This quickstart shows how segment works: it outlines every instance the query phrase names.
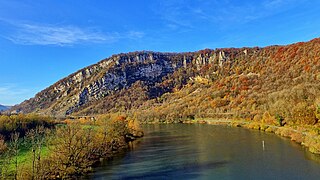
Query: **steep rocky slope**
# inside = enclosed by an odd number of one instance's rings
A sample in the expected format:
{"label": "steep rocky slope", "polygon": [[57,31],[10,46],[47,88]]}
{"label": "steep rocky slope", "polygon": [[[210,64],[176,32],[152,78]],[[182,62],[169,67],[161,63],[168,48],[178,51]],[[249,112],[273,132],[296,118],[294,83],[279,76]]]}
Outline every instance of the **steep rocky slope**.
{"label": "steep rocky slope", "polygon": [[292,117],[294,113],[286,108],[291,104],[297,104],[301,106],[296,113],[302,109],[306,109],[306,113],[300,116],[313,116],[316,122],[319,95],[320,65],[320,39],[315,39],[311,41],[284,46],[271,46],[263,48],[228,48],[211,50],[207,49],[196,52],[180,53],[135,52],[115,55],[91,66],[85,68],[61,80],[39,93],[34,97],[13,108],[18,111],[26,113],[33,112],[57,116],[61,116],[73,114],[79,115],[96,114],[112,112],[120,112],[138,113],[146,119],[152,117],[157,119],[166,118],[177,119],[192,116],[210,116],[215,117],[228,116],[249,118],[269,112],[273,116]]}
{"label": "steep rocky slope", "polygon": [[[83,106],[91,102],[100,100],[107,96],[117,93],[122,89],[127,89],[140,80],[145,86],[153,86],[157,83],[162,81],[162,78],[182,67],[190,63],[191,57],[186,54],[163,53],[145,52],[137,52],[133,53],[115,55],[96,64],[85,68],[61,80],[37,94],[35,97],[28,100],[13,108],[18,111],[23,113],[36,112],[52,115],[59,115],[70,114],[78,110]],[[150,97],[156,96],[158,92],[150,91]]]}

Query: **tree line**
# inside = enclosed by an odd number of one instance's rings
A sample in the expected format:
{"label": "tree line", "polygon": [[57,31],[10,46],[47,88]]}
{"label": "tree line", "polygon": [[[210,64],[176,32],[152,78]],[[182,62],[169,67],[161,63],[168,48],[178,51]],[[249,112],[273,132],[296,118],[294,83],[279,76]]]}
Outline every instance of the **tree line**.
{"label": "tree line", "polygon": [[136,138],[144,136],[137,122],[124,116],[118,115],[112,115],[101,115],[93,120],[87,119],[71,120],[67,120],[60,124],[58,124],[53,127],[46,127],[42,124],[39,124],[34,128],[27,130],[23,136],[17,131],[11,132],[9,140],[2,135],[0,137],[0,177],[3,179],[71,179],[80,177],[92,170],[93,165],[103,159],[111,158],[116,153],[129,147],[128,143]]}

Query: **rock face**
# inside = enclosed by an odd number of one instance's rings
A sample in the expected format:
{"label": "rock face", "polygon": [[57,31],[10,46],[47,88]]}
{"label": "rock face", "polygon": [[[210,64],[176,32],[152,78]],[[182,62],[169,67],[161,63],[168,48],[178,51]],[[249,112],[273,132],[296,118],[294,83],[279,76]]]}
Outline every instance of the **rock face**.
{"label": "rock face", "polygon": [[[108,67],[106,71],[102,75],[96,79],[92,81],[87,83],[84,87],[80,89],[79,95],[75,96],[75,104],[67,109],[66,114],[70,114],[77,109],[91,101],[98,100],[115,92],[122,89],[130,87],[134,82],[140,81],[147,82],[147,84],[152,85],[158,82],[161,82],[162,78],[167,75],[174,72],[176,69],[181,67],[183,65],[181,63],[177,64],[170,60],[170,54],[150,53],[142,53],[135,56],[131,55],[128,56],[124,55],[117,56],[113,61],[112,66]],[[78,81],[81,82],[83,79]]]}
{"label": "rock face", "polygon": [[[184,53],[174,53],[142,52],[135,52],[131,53],[114,55],[95,64],[78,71],[59,81],[42,91],[38,93],[35,97],[25,101],[19,105],[13,107],[13,110],[25,113],[35,112],[49,115],[62,116],[71,114],[77,111],[89,103],[100,100],[123,89],[128,89],[132,85],[138,81],[142,82],[150,87],[162,82],[164,78],[173,73],[179,69],[186,69],[194,67],[199,70],[203,65],[219,63],[220,67],[226,61],[225,52],[218,50],[204,50],[204,52]],[[156,94],[160,95],[171,89],[167,87],[167,90]]]}
{"label": "rock face", "polygon": [[[49,115],[60,116],[69,115],[78,111],[89,104],[103,99],[108,96],[116,93],[123,89],[128,89],[135,83],[139,81],[146,85],[151,89],[157,84],[162,82],[169,75],[180,69],[187,69],[194,68],[199,71],[203,66],[210,64],[221,68],[223,64],[229,61],[228,54],[231,54],[231,51],[236,54],[243,54],[243,49],[224,49],[210,50],[206,49],[198,52],[188,53],[169,53],[147,52],[145,51],[114,55],[95,64],[80,70],[57,82],[51,86],[40,92],[33,98],[25,101],[19,105],[12,107],[18,112],[28,113],[33,112]],[[158,96],[173,89],[168,87],[161,92],[155,92]],[[251,52],[248,50],[248,54]]]}
{"label": "rock face", "polygon": [[[278,46],[272,46],[264,48],[229,48],[212,50],[207,49],[196,52],[180,53],[167,53],[151,52],[145,51],[114,55],[95,64],[82,69],[57,82],[51,86],[38,93],[35,97],[25,101],[11,109],[13,111],[28,113],[32,112],[56,116],[63,116],[73,114],[81,111],[85,109],[96,108],[96,104],[103,104],[99,107],[103,108],[109,105],[116,109],[118,98],[125,93],[130,97],[124,100],[130,103],[143,96],[142,101],[159,97],[166,92],[170,92],[186,84],[188,80],[201,79],[204,83],[209,79],[212,81],[219,77],[232,75],[232,73],[237,74],[241,71],[253,72],[252,65],[249,65],[243,69],[243,64],[255,60],[257,66],[271,58],[275,58],[279,53],[282,47]],[[318,38],[314,41],[319,42]]]}

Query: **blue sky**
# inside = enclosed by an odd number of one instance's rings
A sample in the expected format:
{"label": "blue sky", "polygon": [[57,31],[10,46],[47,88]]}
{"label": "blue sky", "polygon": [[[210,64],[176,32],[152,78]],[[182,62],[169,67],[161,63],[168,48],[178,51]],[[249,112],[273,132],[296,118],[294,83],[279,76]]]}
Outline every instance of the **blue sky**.
{"label": "blue sky", "polygon": [[191,51],[196,51],[204,48],[266,46],[276,44],[288,44],[300,41],[307,41],[320,36],[320,1],[316,0],[190,0],[118,0],[114,1],[102,0],[19,0],[0,0],[0,104],[14,105],[32,97],[37,93],[62,78],[84,67],[95,63],[116,53],[145,50],[172,52]]}

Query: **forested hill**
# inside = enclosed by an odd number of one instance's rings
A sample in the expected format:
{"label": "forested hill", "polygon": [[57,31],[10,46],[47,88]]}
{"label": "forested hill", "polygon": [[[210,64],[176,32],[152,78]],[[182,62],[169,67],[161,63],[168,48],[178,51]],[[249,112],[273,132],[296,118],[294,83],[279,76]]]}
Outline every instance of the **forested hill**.
{"label": "forested hill", "polygon": [[208,49],[185,53],[165,53],[142,51],[115,55],[76,72],[38,93],[35,97],[25,101],[12,109],[25,113],[33,112],[57,116],[72,115],[88,115],[112,112],[123,112],[131,114],[145,120],[155,121],[167,119],[174,122],[187,117],[206,117],[243,118],[258,119],[275,117],[294,122],[312,124],[316,123],[319,115],[320,91],[320,38],[306,42],[302,42],[284,46],[272,46],[261,48],[257,47],[251,48],[225,48],[212,50]]}

